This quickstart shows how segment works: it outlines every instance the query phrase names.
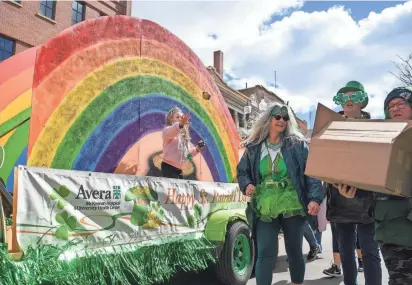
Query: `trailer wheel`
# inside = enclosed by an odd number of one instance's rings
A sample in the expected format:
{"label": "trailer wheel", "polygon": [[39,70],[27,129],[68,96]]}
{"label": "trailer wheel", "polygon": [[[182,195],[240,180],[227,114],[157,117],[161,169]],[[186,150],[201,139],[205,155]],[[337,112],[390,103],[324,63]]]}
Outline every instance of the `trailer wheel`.
{"label": "trailer wheel", "polygon": [[238,221],[229,226],[227,231],[226,238],[221,254],[215,268],[218,280],[223,284],[228,285],[245,285],[251,276],[254,265],[255,255],[254,247],[249,228],[246,223]]}

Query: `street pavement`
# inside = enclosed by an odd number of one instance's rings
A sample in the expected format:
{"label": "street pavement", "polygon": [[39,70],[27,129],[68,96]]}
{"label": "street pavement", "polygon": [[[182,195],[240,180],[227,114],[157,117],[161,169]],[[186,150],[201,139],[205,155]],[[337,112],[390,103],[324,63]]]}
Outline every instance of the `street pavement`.
{"label": "street pavement", "polygon": [[[328,228],[323,234],[322,239],[323,253],[320,254],[318,259],[307,264],[304,285],[344,285],[343,278],[330,278],[323,274],[323,270],[330,267],[332,259],[332,239],[329,225]],[[198,273],[188,273],[180,274],[167,283],[163,283],[162,285],[219,285],[214,276],[214,272],[211,268],[206,271]],[[286,259],[286,254],[284,246],[283,238],[280,238],[279,243],[279,257],[274,271],[272,285],[287,285],[291,284],[288,266]],[[382,285],[388,285],[388,274],[382,259],[383,278]],[[358,281],[359,285],[364,285],[365,282],[363,273],[358,273]],[[256,285],[256,280],[253,276],[246,285]],[[305,254],[309,251],[309,247],[305,240],[303,250]]]}

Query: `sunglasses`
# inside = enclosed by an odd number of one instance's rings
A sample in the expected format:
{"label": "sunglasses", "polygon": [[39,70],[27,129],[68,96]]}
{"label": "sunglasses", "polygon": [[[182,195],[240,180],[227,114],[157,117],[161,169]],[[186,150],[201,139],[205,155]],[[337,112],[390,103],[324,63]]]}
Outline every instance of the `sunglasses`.
{"label": "sunglasses", "polygon": [[290,119],[288,114],[288,110],[286,106],[281,106],[283,107],[277,106],[275,106],[272,111],[271,114],[271,116],[277,120],[280,120],[282,118],[285,122],[289,120]]}
{"label": "sunglasses", "polygon": [[362,103],[366,100],[368,96],[366,92],[358,91],[356,93],[350,94],[338,93],[335,97],[334,95],[333,101],[338,105],[344,105],[351,101],[355,104]]}
{"label": "sunglasses", "polygon": [[273,115],[271,116],[277,120],[284,119],[282,120],[286,122],[289,121],[290,117],[289,119],[289,115],[283,115],[285,116],[279,115]]}

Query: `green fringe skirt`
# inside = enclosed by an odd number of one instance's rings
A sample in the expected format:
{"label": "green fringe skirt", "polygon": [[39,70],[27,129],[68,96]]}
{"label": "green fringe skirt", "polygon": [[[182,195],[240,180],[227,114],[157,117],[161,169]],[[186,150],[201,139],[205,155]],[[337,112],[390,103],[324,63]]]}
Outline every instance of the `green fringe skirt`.
{"label": "green fringe skirt", "polygon": [[130,245],[114,246],[103,249],[83,251],[82,253],[70,251],[71,245],[60,247],[49,245],[43,245],[37,248],[29,248],[25,253],[21,261],[10,261],[6,249],[0,250],[0,285],[26,285],[49,284],[58,285],[62,284],[73,285],[102,284],[133,284],[146,285],[165,282],[180,270],[187,271],[195,271],[207,269],[209,262],[215,262],[213,251],[214,246],[202,236],[198,238],[184,238],[171,242],[159,242],[149,245]]}

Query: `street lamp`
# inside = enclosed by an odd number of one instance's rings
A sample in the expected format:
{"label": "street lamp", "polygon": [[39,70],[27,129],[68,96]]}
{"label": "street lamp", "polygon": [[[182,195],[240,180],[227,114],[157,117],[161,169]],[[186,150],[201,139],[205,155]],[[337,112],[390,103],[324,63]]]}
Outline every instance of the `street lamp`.
{"label": "street lamp", "polygon": [[244,111],[246,128],[247,131],[249,129],[249,125],[250,115],[252,112],[252,107],[249,103],[249,100],[244,107]]}
{"label": "street lamp", "polygon": [[246,120],[248,120],[248,118],[252,111],[252,106],[248,105],[250,104],[248,102],[246,106],[244,106],[244,113],[246,117]]}
{"label": "street lamp", "polygon": [[[254,111],[249,101],[247,103],[245,107],[244,105],[244,111],[246,122],[246,129],[248,129],[250,128],[248,127],[252,125],[254,120],[258,118],[260,114],[261,113],[267,110],[268,106],[268,105],[264,99],[262,99],[258,105],[256,101],[255,104],[256,105],[253,105],[257,107]],[[251,100],[253,104],[254,101]],[[253,111],[253,115],[252,117],[252,113]]]}

